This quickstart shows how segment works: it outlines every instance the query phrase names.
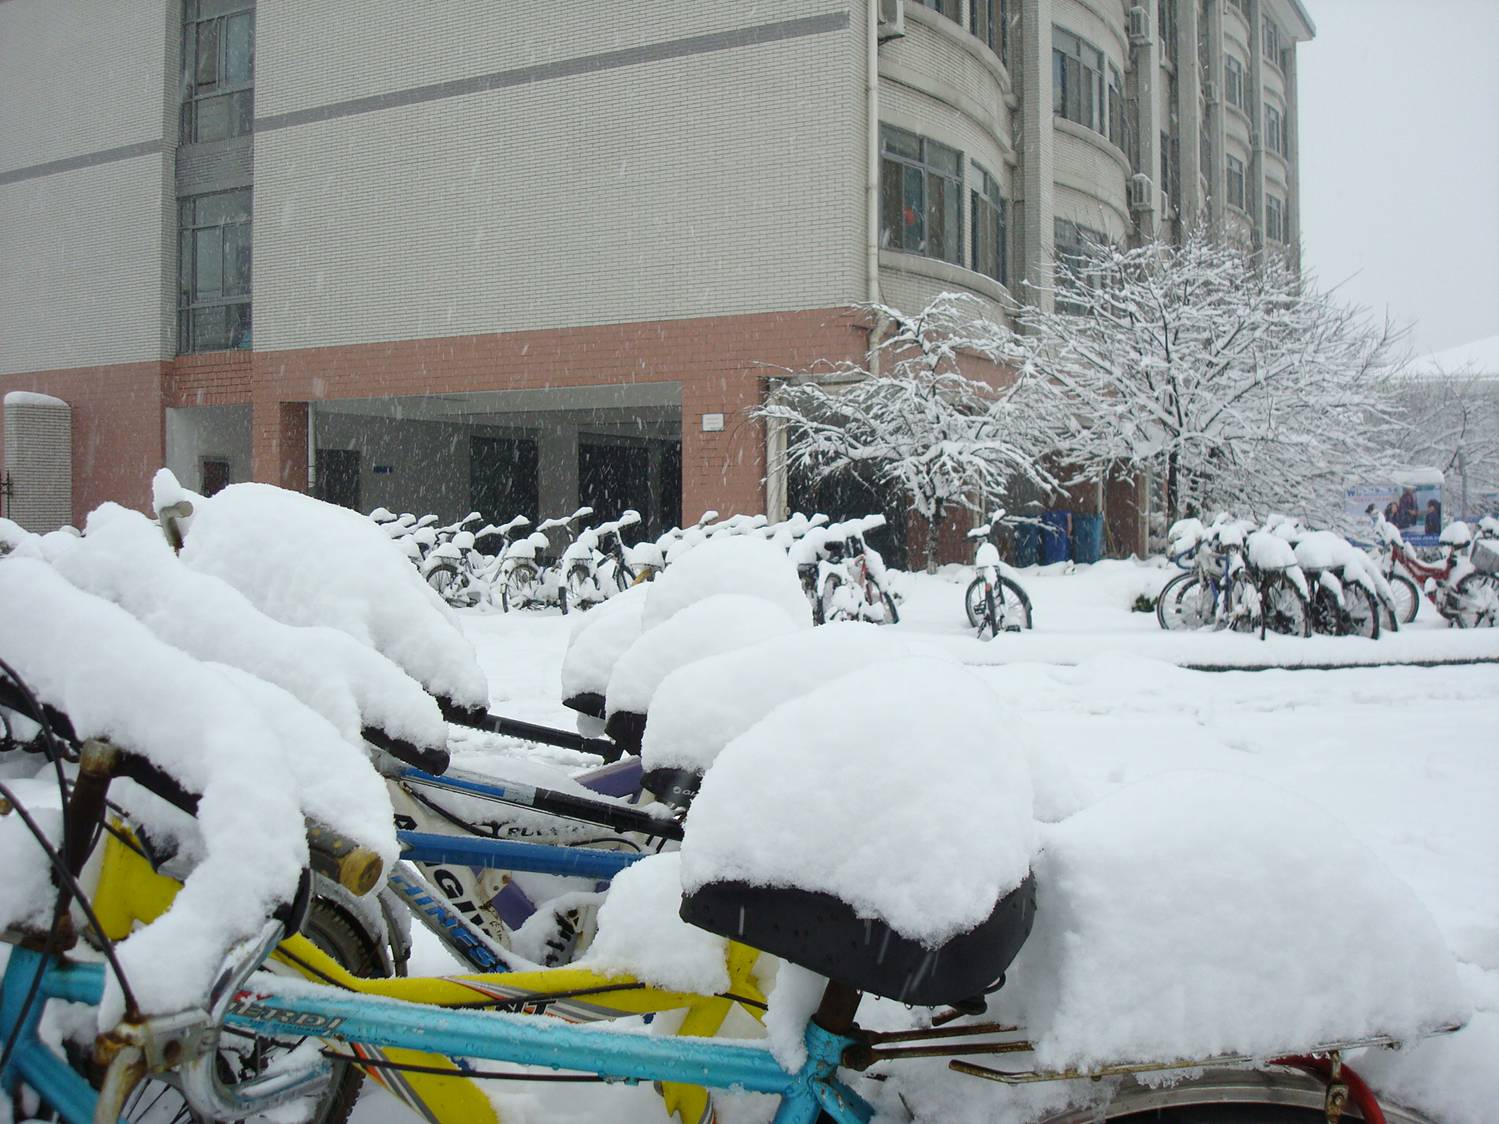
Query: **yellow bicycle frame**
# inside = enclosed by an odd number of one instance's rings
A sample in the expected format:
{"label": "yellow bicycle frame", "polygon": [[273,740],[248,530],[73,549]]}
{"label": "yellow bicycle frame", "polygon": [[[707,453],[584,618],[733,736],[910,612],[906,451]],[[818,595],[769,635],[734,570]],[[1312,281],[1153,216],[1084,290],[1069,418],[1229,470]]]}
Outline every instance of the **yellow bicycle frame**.
{"label": "yellow bicycle frame", "polygon": [[[576,1022],[686,1010],[677,1034],[705,1038],[715,1035],[736,1002],[759,1020],[766,1000],[752,972],[758,951],[731,941],[726,958],[730,984],[727,994],[710,996],[664,991],[624,975],[605,975],[584,969],[564,967],[531,971],[432,977],[358,978],[304,936],[294,933],[279,945],[272,959],[301,976],[356,993],[446,1007],[492,1005],[557,1017]],[[407,1050],[380,1050],[349,1043],[353,1053],[372,1062],[388,1061],[451,1071],[452,1077],[368,1065],[365,1072],[422,1118],[434,1123],[499,1124],[498,1112],[475,1081],[463,1076],[463,1066],[448,1057]],[[167,911],[181,886],[177,881],[156,871],[141,853],[106,832],[98,885],[92,905],[109,939],[124,940],[137,925],[149,923]],[[706,1088],[666,1083],[660,1088],[667,1110],[686,1124],[702,1124],[716,1119]]]}

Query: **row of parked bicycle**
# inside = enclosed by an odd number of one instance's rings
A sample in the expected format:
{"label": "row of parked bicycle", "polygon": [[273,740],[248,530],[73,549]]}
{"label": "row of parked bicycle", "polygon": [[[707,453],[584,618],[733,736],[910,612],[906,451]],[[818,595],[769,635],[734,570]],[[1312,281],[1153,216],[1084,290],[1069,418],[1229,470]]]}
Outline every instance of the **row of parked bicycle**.
{"label": "row of parked bicycle", "polygon": [[1157,621],[1166,630],[1208,628],[1302,636],[1318,634],[1375,638],[1415,619],[1423,595],[1450,625],[1464,629],[1499,625],[1499,519],[1484,517],[1475,530],[1461,520],[1448,525],[1440,535],[1439,558],[1423,560],[1373,505],[1368,510],[1374,532],[1374,543],[1361,545],[1333,532],[1308,529],[1297,520],[1273,515],[1261,528],[1225,513],[1206,525],[1195,517],[1177,522],[1169,531],[1171,560],[1186,571],[1168,582],[1156,600]]}
{"label": "row of parked bicycle", "polygon": [[[585,506],[567,516],[545,519],[528,532],[532,522],[522,514],[501,525],[485,524],[477,511],[454,523],[440,526],[436,515],[395,514],[380,507],[369,516],[402,546],[429,585],[453,607],[494,606],[504,611],[549,608],[585,610],[641,582],[650,580],[692,548],[723,535],[764,538],[785,550],[795,563],[817,623],[852,619],[894,624],[899,619],[897,594],[889,587],[883,558],[865,537],[886,525],[886,517],[877,514],[835,523],[826,515],[797,513],[772,524],[765,515],[736,515],[723,519],[711,509],[688,527],[675,527],[654,540],[627,545],[624,532],[642,522],[638,512],[628,509],[616,519],[577,529],[595,510]],[[563,539],[561,550],[554,549],[554,533]]]}

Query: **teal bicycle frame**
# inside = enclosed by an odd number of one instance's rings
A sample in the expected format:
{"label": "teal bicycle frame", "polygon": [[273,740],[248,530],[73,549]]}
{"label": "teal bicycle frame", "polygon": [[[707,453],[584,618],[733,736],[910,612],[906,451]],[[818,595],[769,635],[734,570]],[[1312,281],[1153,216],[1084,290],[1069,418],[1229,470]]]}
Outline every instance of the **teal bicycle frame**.
{"label": "teal bicycle frame", "polygon": [[[873,1108],[838,1078],[837,1071],[846,1050],[857,1042],[809,1022],[805,1032],[807,1060],[797,1072],[786,1072],[762,1044],[664,1037],[501,1012],[438,1008],[373,997],[362,997],[303,983],[278,991],[278,980],[263,975],[233,993],[224,1016],[224,1024],[256,1035],[333,1040],[597,1074],[607,1080],[676,1082],[781,1095],[775,1124],[814,1124],[823,1111],[840,1124],[868,1124]],[[104,965],[96,963],[45,962],[41,953],[15,946],[0,985],[0,1040],[17,1039],[1,1083],[9,1091],[24,1082],[71,1124],[93,1122],[99,1094],[36,1035],[44,1003],[35,1001],[23,1015],[23,1000],[39,970],[43,973],[37,997],[98,1005],[104,993]]]}

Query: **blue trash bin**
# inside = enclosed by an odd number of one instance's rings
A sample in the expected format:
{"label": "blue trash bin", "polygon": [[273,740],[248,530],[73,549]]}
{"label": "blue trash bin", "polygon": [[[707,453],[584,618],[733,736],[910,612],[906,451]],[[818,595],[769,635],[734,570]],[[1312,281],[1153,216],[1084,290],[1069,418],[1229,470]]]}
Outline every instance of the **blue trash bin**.
{"label": "blue trash bin", "polygon": [[1070,557],[1070,528],[1072,513],[1067,510],[1053,510],[1044,512],[1041,516],[1042,523],[1040,548],[1042,565],[1068,561]]}
{"label": "blue trash bin", "polygon": [[1040,529],[1032,524],[1021,524],[1015,527],[1012,564],[1018,567],[1034,565],[1038,562],[1040,555]]}
{"label": "blue trash bin", "polygon": [[1074,514],[1072,521],[1072,556],[1075,561],[1081,563],[1090,563],[1099,561],[1103,556],[1104,528],[1104,517],[1100,514]]}

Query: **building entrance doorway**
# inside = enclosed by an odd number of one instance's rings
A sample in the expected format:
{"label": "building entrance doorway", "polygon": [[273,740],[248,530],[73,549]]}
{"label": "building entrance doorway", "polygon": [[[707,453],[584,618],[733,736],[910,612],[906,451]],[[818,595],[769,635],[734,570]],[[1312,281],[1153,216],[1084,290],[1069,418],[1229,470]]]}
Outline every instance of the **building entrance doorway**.
{"label": "building entrance doorway", "polygon": [[538,520],[538,445],[534,439],[474,436],[470,438],[470,497],[472,508],[480,513],[485,523],[502,524],[523,514],[534,523]]}
{"label": "building entrance doorway", "polygon": [[344,449],[318,449],[316,453],[316,493],[318,498],[326,502],[353,509],[359,510],[361,497],[360,451]]}

